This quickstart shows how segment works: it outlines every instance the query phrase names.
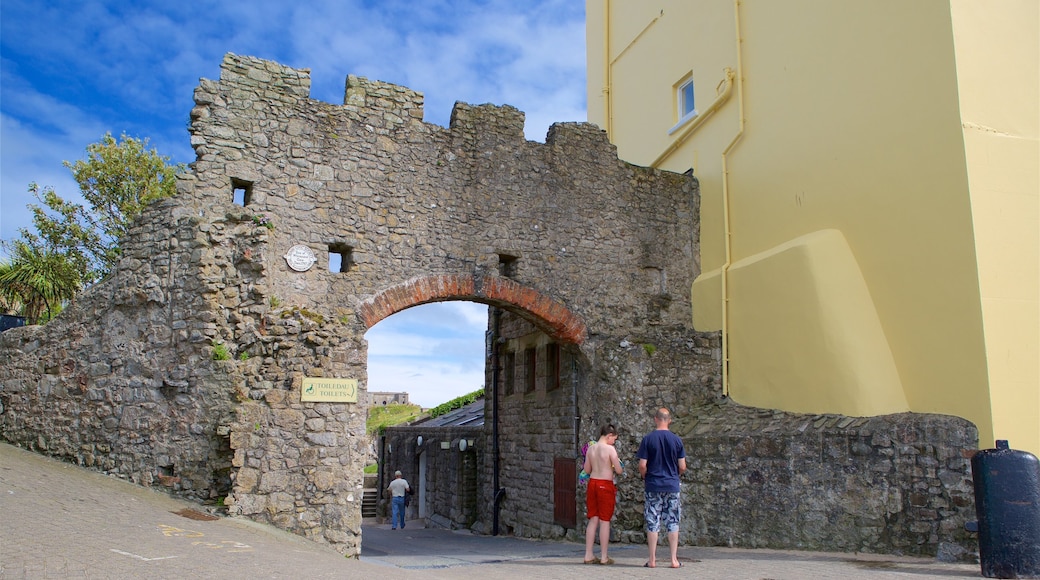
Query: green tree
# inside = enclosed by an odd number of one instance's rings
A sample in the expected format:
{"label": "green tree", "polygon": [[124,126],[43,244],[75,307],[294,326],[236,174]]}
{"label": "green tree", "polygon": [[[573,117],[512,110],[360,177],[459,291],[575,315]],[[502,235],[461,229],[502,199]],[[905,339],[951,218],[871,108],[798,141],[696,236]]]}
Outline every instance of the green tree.
{"label": "green tree", "polygon": [[179,168],[168,164],[169,158],[147,148],[148,141],[122,135],[118,142],[108,133],[98,142],[87,146],[87,159],[63,163],[71,171],[88,206],[70,202],[62,198],[51,187],[41,189],[36,183],[30,185],[29,190],[42,205],[29,204],[37,234],[20,229],[24,239],[31,240],[37,235],[45,243],[37,244],[64,250],[69,259],[82,275],[84,285],[89,285],[107,274],[119,258],[119,240],[148,202],[175,194],[175,174]]}
{"label": "green tree", "polygon": [[33,214],[33,230],[20,228],[21,239],[3,244],[10,250],[11,260],[1,266],[0,296],[6,309],[19,311],[34,323],[53,315],[79,291],[107,275],[120,257],[119,241],[148,202],[175,194],[175,175],[182,167],[168,164],[169,158],[147,148],[148,140],[121,135],[119,141],[106,133],[99,142],[88,145],[86,158],[73,163],[63,162],[71,172],[87,205],[66,201],[52,188],[29,184],[29,191],[39,203],[27,205]]}

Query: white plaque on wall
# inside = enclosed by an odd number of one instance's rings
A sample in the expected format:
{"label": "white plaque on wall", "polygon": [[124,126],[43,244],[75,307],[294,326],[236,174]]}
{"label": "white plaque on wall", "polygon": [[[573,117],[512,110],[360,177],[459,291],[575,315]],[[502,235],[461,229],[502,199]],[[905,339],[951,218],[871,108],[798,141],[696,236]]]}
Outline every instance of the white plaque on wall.
{"label": "white plaque on wall", "polygon": [[302,272],[309,270],[317,260],[316,256],[312,249],[305,245],[298,244],[291,247],[284,256],[290,268],[295,271]]}

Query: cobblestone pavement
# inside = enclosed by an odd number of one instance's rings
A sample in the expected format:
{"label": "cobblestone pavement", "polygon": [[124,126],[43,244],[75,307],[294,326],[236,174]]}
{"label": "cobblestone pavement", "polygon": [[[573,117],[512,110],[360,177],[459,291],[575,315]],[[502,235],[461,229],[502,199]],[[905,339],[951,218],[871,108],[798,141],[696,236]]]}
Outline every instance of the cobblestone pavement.
{"label": "cobblestone pavement", "polygon": [[611,545],[615,566],[583,566],[583,546],[566,542],[540,542],[421,528],[413,521],[405,530],[391,531],[387,525],[365,524],[361,559],[346,559],[331,549],[273,528],[234,517],[205,521],[188,518],[206,510],[201,506],[0,443],[0,578],[320,578],[369,579],[387,575],[390,570],[396,579],[479,577],[524,580],[535,578],[639,578],[672,577],[737,580],[836,579],[882,579],[981,578],[978,565],[943,564],[932,560],[870,555],[680,547],[681,570],[644,568],[645,546]]}

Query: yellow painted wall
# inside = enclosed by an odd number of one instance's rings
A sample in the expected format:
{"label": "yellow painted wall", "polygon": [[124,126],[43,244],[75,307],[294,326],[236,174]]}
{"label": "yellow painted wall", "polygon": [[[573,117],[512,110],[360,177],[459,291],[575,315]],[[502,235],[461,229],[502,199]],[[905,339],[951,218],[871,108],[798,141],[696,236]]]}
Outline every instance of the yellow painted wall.
{"label": "yellow painted wall", "polygon": [[[951,1],[962,127],[966,153],[984,323],[984,331],[995,438],[1008,439],[1013,447],[1027,448],[1040,456],[1040,321],[1038,298],[1040,294],[1040,146],[1040,4],[1034,0],[1010,0],[995,2]],[[986,447],[993,441],[981,441]]]}
{"label": "yellow painted wall", "polygon": [[[958,415],[975,422],[984,448],[996,437],[1012,439],[1012,446],[1040,454],[1040,387],[1038,383],[1037,188],[1037,3],[1030,0],[981,7],[970,0],[897,1],[724,0],[619,2],[588,1],[589,119],[607,128],[623,159],[648,165],[675,146],[657,165],[678,172],[693,167],[702,185],[701,274],[693,288],[693,320],[699,330],[726,328],[729,395],[744,404],[795,411],[871,415],[910,410]],[[726,67],[738,71],[734,93],[678,147],[672,85],[692,69],[699,111],[713,102]],[[727,216],[732,244],[725,247]]]}

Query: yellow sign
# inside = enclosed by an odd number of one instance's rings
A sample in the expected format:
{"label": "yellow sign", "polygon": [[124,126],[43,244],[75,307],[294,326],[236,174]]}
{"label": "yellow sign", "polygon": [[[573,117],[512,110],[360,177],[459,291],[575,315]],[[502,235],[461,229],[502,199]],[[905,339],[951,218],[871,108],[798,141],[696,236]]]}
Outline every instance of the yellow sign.
{"label": "yellow sign", "polygon": [[358,381],[354,379],[324,378],[318,377],[304,377],[302,383],[301,402],[345,402],[356,403],[358,399]]}

